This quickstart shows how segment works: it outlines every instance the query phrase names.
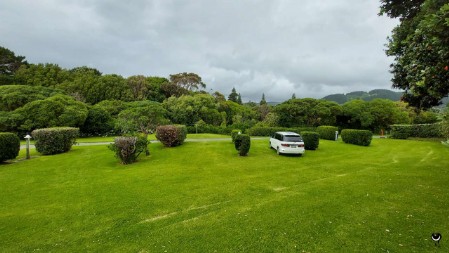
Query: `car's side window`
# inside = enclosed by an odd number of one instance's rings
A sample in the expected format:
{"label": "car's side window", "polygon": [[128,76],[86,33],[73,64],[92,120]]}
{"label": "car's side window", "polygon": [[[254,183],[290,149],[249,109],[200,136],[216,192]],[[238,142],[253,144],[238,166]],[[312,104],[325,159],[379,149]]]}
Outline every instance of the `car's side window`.
{"label": "car's side window", "polygon": [[281,134],[277,134],[277,138],[275,138],[281,141],[283,140],[282,136],[283,137]]}

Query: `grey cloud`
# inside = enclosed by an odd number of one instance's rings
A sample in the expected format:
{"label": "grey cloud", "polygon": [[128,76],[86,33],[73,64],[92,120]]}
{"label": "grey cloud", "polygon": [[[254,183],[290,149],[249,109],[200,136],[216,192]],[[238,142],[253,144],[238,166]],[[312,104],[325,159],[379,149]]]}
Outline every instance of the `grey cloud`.
{"label": "grey cloud", "polygon": [[348,0],[309,0],[303,1],[285,0],[257,1],[221,1],[141,0],[128,2],[107,0],[79,1],[59,0],[32,1],[18,0],[6,0],[0,4],[0,45],[8,47],[18,54],[25,55],[30,62],[51,62],[67,68],[85,65],[94,67],[105,73],[115,73],[127,76],[137,74],[164,76],[185,71],[198,73],[208,85],[207,90],[219,91],[227,96],[234,86],[246,100],[259,101],[262,93],[271,101],[280,101],[290,98],[294,92],[299,97],[321,97],[332,93],[390,87],[388,67],[391,62],[383,53],[386,38],[397,21],[377,16],[379,3],[372,1]]}

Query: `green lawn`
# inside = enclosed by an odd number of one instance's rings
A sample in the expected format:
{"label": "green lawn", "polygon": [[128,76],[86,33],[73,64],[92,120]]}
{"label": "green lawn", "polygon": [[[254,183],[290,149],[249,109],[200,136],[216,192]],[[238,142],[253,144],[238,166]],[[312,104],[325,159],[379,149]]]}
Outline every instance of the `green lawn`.
{"label": "green lawn", "polygon": [[[142,156],[137,163],[125,166],[119,164],[112,152],[104,146],[75,146],[70,153],[52,156],[40,156],[32,150],[32,160],[23,160],[23,149],[17,161],[0,166],[0,252],[277,252],[448,252],[449,220],[449,149],[438,142],[404,140],[374,139],[370,147],[361,147],[337,142],[320,140],[319,150],[306,152],[305,156],[279,156],[269,148],[266,140],[254,140],[248,157],[239,157],[232,144],[226,141],[188,142],[178,148],[164,148],[158,143],[150,144],[151,157]],[[443,238],[440,248],[435,247],[429,236],[435,231],[442,232]]]}

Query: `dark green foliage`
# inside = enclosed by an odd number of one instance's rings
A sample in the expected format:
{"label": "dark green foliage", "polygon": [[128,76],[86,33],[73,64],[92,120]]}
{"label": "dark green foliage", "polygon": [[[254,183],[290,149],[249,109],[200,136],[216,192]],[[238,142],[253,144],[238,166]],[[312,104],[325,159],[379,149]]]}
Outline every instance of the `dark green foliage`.
{"label": "dark green foliage", "polygon": [[239,129],[235,129],[231,131],[231,138],[233,143],[235,143],[236,137],[243,132]]}
{"label": "dark green foliage", "polygon": [[138,102],[131,102],[127,104],[131,107],[126,109],[119,113],[116,122],[116,128],[123,133],[131,133],[138,132],[143,133],[147,135],[154,132],[157,126],[167,124],[169,121],[165,117],[166,112],[160,103],[152,101],[140,101]]}
{"label": "dark green foliage", "polygon": [[7,160],[16,158],[18,156],[20,149],[20,139],[15,134],[11,133],[0,133],[0,162]]}
{"label": "dark green foliage", "polygon": [[236,91],[235,87],[234,86],[231,92],[228,97],[228,100],[233,102],[238,103],[238,96],[239,96],[237,92]]}
{"label": "dark green foliage", "polygon": [[104,109],[100,107],[91,107],[89,110],[88,115],[85,121],[83,126],[81,128],[81,133],[85,136],[103,136],[114,133],[114,120],[110,114]]}
{"label": "dark green foliage", "polygon": [[165,125],[163,126],[158,126],[156,129],[156,137],[164,146],[169,147],[173,147],[177,146],[182,145],[186,137],[187,133],[187,128],[183,125]]}
{"label": "dark green foliage", "polygon": [[206,133],[217,134],[230,135],[233,128],[232,126],[215,126],[207,124],[196,124],[192,126],[187,126],[188,132],[189,133]]}
{"label": "dark green foliage", "polygon": [[400,20],[404,20],[413,18],[418,13],[421,8],[421,6],[424,2],[426,0],[380,0],[381,4],[380,13],[381,15],[385,14],[390,17],[393,18],[399,18]]}
{"label": "dark green foliage", "polygon": [[120,160],[122,164],[130,164],[135,162],[140,154],[144,151],[148,151],[147,147],[149,143],[148,139],[143,135],[137,136],[124,136],[115,138],[113,143],[108,146],[109,149],[115,152],[116,157]]}
{"label": "dark green foliage", "polygon": [[35,141],[36,150],[44,155],[50,155],[68,152],[71,149],[72,145],[76,143],[76,139],[79,135],[79,129],[70,127],[56,127],[54,128],[50,128],[38,129],[34,130],[31,134]]}
{"label": "dark green foliage", "polygon": [[449,45],[448,41],[449,37],[449,4],[447,0],[426,0],[408,1],[384,0],[381,9],[381,13],[384,13],[393,18],[398,17],[401,19],[399,25],[394,28],[388,42],[386,54],[394,57],[395,61],[391,66],[392,79],[393,87],[405,90],[402,100],[418,108],[430,108],[441,103],[441,100],[449,94]]}
{"label": "dark green foliage", "polygon": [[200,121],[204,121],[206,124],[219,126],[223,121],[224,116],[218,110],[218,106],[216,102],[214,97],[208,94],[197,94],[193,96],[187,95],[179,97],[171,97],[165,100],[162,105],[166,109],[168,118],[174,123],[179,124],[194,125]]}
{"label": "dark green foliage", "polygon": [[358,145],[361,146],[369,146],[371,142],[372,138],[372,132],[367,130],[346,129],[345,129],[341,131],[341,135],[342,139],[345,143]]}
{"label": "dark green foliage", "polygon": [[337,130],[338,132],[338,127],[332,126],[320,126],[317,128],[317,132],[318,132],[321,139],[330,140],[335,140],[335,134]]}
{"label": "dark green foliage", "polygon": [[27,85],[34,86],[41,86],[48,87],[57,88],[57,86],[65,81],[69,80],[70,76],[69,71],[60,67],[56,64],[47,63],[45,64],[40,63],[38,64],[33,64],[23,65],[16,71],[15,76],[15,80],[17,84]]}
{"label": "dark green foliage", "polygon": [[303,99],[291,99],[278,105],[274,109],[274,111],[279,117],[278,121],[280,126],[284,127],[307,126],[332,125],[336,124],[336,118],[341,112],[341,106],[334,102],[309,98]]}
{"label": "dark green foliage", "polygon": [[238,152],[240,156],[246,156],[248,153],[250,149],[251,143],[250,136],[246,134],[238,134],[235,139],[234,143],[235,147]]}
{"label": "dark green foliage", "polygon": [[306,151],[307,150],[315,150],[317,149],[319,145],[319,141],[320,137],[319,133],[315,132],[307,131],[300,132],[303,139]]}
{"label": "dark green foliage", "polygon": [[304,131],[314,131],[317,129],[314,127],[298,127],[294,128],[276,127],[253,127],[249,129],[248,128],[247,133],[251,136],[272,136],[275,132],[282,131],[289,131],[298,133],[302,133]]}
{"label": "dark green foliage", "polygon": [[52,127],[68,126],[71,127],[81,127],[88,116],[88,112],[87,105],[81,102],[75,100],[71,97],[63,95],[55,95],[55,96],[42,100],[38,100],[31,102],[20,108],[14,111],[12,115],[18,115],[14,118],[16,129],[21,130],[30,131],[34,129]]}
{"label": "dark green foliage", "polygon": [[20,66],[29,64],[25,61],[25,56],[16,56],[15,53],[8,49],[0,46],[0,85],[9,85],[14,83],[14,77],[15,73],[19,68]]}
{"label": "dark green foliage", "polygon": [[5,85],[0,87],[0,111],[12,111],[23,106],[28,103],[37,100],[42,100],[47,98],[56,94],[61,94],[62,92],[61,90],[45,87],[32,86],[22,85]]}
{"label": "dark green foliage", "polygon": [[445,137],[442,128],[442,124],[437,123],[435,124],[425,124],[403,125],[392,125],[391,128],[390,138],[397,139],[406,139],[410,137],[427,138],[441,138]]}

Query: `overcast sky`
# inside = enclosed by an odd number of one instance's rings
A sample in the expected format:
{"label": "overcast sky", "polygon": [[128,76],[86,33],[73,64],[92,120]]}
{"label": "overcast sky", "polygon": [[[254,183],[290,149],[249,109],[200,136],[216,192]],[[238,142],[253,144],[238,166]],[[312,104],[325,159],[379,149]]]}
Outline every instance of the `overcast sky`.
{"label": "overcast sky", "polygon": [[234,86],[245,101],[260,101],[263,92],[268,101],[283,101],[290,98],[294,92],[297,98],[311,97],[318,98],[331,94],[391,87],[389,68],[392,60],[384,54],[386,39],[397,22],[386,17],[378,17],[380,1],[365,0],[172,0],[1,0],[0,5],[0,45],[26,57],[29,63],[54,63],[64,68],[83,66],[93,67],[106,74],[158,76],[167,77],[171,74],[183,72],[194,72],[201,76],[206,84],[208,92],[219,91],[227,97]]}

